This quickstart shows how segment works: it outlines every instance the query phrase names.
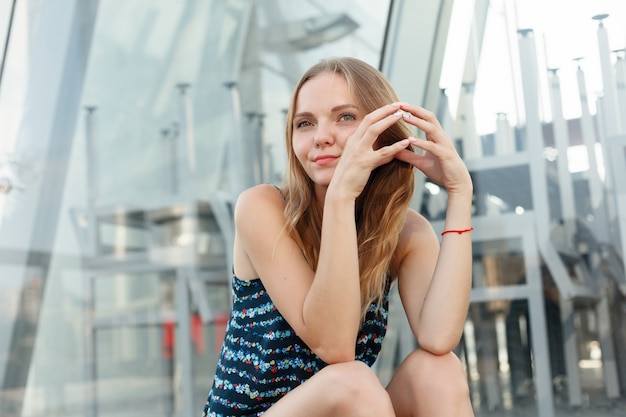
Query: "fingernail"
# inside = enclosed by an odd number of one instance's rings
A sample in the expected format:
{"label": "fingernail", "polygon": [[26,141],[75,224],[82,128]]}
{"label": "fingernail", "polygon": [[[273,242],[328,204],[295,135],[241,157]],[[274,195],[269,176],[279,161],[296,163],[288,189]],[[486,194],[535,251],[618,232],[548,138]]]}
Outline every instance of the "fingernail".
{"label": "fingernail", "polygon": [[412,116],[412,114],[408,112],[399,109],[393,114],[398,117],[402,117],[405,119],[410,119]]}

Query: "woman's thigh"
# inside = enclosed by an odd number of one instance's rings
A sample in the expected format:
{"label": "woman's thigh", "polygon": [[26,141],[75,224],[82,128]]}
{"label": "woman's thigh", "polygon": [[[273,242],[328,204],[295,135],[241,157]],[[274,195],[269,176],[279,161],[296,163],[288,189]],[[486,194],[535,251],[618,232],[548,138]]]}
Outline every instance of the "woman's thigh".
{"label": "woman's thigh", "polygon": [[363,417],[390,417],[394,416],[390,399],[386,391],[370,368],[365,364],[359,361],[328,365],[304,383],[287,394],[275,404],[265,413],[263,417],[290,417],[296,415],[300,417],[343,417],[353,415]]}

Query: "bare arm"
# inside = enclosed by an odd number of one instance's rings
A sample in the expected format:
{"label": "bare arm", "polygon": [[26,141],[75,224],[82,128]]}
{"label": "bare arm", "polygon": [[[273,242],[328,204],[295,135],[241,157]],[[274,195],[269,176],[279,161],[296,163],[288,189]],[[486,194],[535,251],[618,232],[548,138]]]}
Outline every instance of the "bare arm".
{"label": "bare arm", "polygon": [[[402,260],[398,269],[400,294],[412,329],[421,347],[437,354],[447,353],[455,347],[461,337],[469,303],[472,261],[471,233],[449,233],[442,237],[441,246],[427,221],[415,213],[407,218],[407,223],[401,239],[404,243]],[[397,157],[415,166],[436,182],[445,186],[448,192],[448,204],[444,229],[464,230],[470,228],[471,216],[472,184],[468,171],[433,114],[419,107],[407,105],[402,107],[415,115],[407,120],[425,132],[427,140],[420,140],[416,145],[425,151],[424,156],[402,151]]]}
{"label": "bare arm", "polygon": [[440,246],[437,237],[428,222],[417,213],[410,211],[402,238],[405,253],[398,270],[399,292],[412,330],[421,348],[436,354],[444,354],[451,351],[459,342],[463,329],[468,308],[471,285],[471,239],[468,233],[461,235],[456,234],[444,237]]}

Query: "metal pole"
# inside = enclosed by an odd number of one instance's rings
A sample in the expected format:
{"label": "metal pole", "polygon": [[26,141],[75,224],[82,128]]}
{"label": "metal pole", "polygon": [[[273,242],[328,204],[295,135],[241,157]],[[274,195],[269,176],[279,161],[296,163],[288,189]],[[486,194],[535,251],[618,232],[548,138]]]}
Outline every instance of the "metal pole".
{"label": "metal pole", "polygon": [[249,149],[251,163],[253,184],[250,185],[261,183],[266,181],[267,175],[265,169],[265,163],[264,159],[265,155],[265,150],[263,138],[263,120],[265,116],[263,113],[249,112],[246,115],[247,117],[249,132],[246,136],[250,138],[250,142],[246,148]]}
{"label": "metal pole", "polygon": [[[614,345],[613,334],[611,323],[610,307],[608,298],[608,294],[604,294],[596,306],[596,310],[598,326],[598,333],[602,354],[603,373],[605,384],[605,388],[606,394],[609,399],[615,399],[620,397],[620,384],[617,367],[617,363]],[[604,287],[602,292],[606,292],[608,288]]]}
{"label": "metal pole", "polygon": [[563,337],[563,344],[565,355],[565,364],[567,376],[567,385],[569,404],[571,406],[582,406],[582,393],[580,371],[578,361],[579,355],[576,324],[574,316],[575,312],[573,300],[561,296],[560,301],[560,309]]}
{"label": "metal pole", "polygon": [[497,113],[495,140],[495,154],[499,156],[516,153],[516,148],[514,138],[514,134],[508,120],[507,114],[502,112]]}
{"label": "metal pole", "polygon": [[620,133],[621,129],[621,121],[618,115],[618,105],[616,91],[616,81],[611,62],[611,56],[608,38],[608,33],[602,22],[610,15],[606,14],[594,15],[592,19],[599,21],[597,33],[600,57],[600,62],[602,71],[603,89],[604,94],[603,103],[603,119],[605,126],[607,139]]}
{"label": "metal pole", "polygon": [[168,190],[172,195],[176,195],[179,191],[178,152],[178,139],[179,135],[177,122],[170,128],[164,128],[159,132],[161,133],[162,145],[165,157],[165,165],[169,167],[169,172],[165,170],[164,180],[167,185]]}
{"label": "metal pole", "polygon": [[[544,144],[541,123],[539,116],[538,69],[537,65],[533,31],[529,29],[518,30],[519,36],[519,48],[521,67],[526,125],[526,147],[530,157],[533,200],[533,207],[541,224],[547,226],[550,221],[550,210],[548,199],[546,161],[544,155]],[[547,230],[540,228],[541,231],[547,234]]]}
{"label": "metal pole", "polygon": [[189,291],[187,281],[187,273],[186,268],[178,268],[176,275],[176,314],[177,318],[176,345],[176,357],[177,365],[180,366],[181,394],[181,415],[186,416],[193,416],[196,409],[194,401],[192,359],[190,315]]}
{"label": "metal pole", "polygon": [[176,141],[179,151],[177,154],[180,162],[178,166],[179,178],[178,190],[186,193],[190,188],[190,182],[193,181],[196,167],[195,148],[194,122],[193,117],[193,107],[190,95],[187,92],[191,85],[187,83],[180,83],[175,87],[179,90],[180,108],[180,114],[179,118],[180,128],[180,136],[181,140]]}
{"label": "metal pole", "polygon": [[482,151],[481,140],[476,131],[476,123],[474,109],[474,83],[463,83],[463,106],[465,119],[463,133],[463,159],[465,160],[476,159],[482,156]]}
{"label": "metal pole", "polygon": [[581,108],[581,118],[580,118],[582,138],[587,151],[588,163],[589,164],[588,177],[590,193],[590,203],[593,216],[594,229],[597,239],[601,241],[608,241],[609,237],[606,208],[604,186],[600,174],[598,163],[598,157],[596,153],[596,147],[597,141],[592,119],[589,108],[589,102],[586,84],[585,75],[580,63],[580,57],[578,60],[577,78]]}
{"label": "metal pole", "polygon": [[[602,73],[603,87],[603,95],[598,101],[598,114],[601,127],[602,125],[600,142],[602,143],[606,172],[605,179],[607,222],[609,226],[612,226],[618,222],[618,215],[616,207],[615,182],[622,179],[615,178],[611,164],[610,144],[613,139],[618,136],[621,130],[621,122],[618,112],[618,106],[616,90],[617,86],[615,76],[611,62],[608,33],[602,22],[610,15],[606,14],[600,14],[592,17],[598,22],[597,38],[599,47],[599,55]],[[614,226],[608,229],[610,240],[615,245],[619,240],[619,236],[617,236]]]}
{"label": "metal pole", "polygon": [[97,147],[95,143],[95,116],[96,106],[86,106],[85,121],[86,164],[87,189],[88,225],[88,235],[89,233],[87,255],[93,257],[97,255],[99,238],[96,211],[98,193],[98,165],[96,156],[97,154]]}
{"label": "metal pole", "polygon": [[[530,156],[531,189],[533,200],[533,209],[536,215],[535,222],[535,229],[537,233],[537,243],[540,248],[549,244],[549,234],[550,213],[547,188],[546,163],[543,154],[544,144],[539,116],[538,73],[533,31],[529,29],[518,30],[519,47],[526,122],[526,145]],[[529,297],[529,306],[535,363],[536,391],[539,415],[543,417],[554,417],[554,404],[552,388],[550,366],[550,356],[548,347],[542,286],[538,264],[528,270],[528,285],[535,289],[533,297]]]}
{"label": "metal pole", "polygon": [[231,195],[236,196],[244,189],[252,185],[251,170],[243,162],[244,151],[242,142],[241,109],[240,97],[238,87],[236,82],[229,82],[224,84],[229,92],[231,114],[232,116],[232,125],[231,129],[232,135],[228,144],[228,170]]}
{"label": "metal pole", "polygon": [[[557,161],[557,167],[559,183],[559,190],[561,202],[561,215],[564,220],[572,220],[576,218],[575,201],[571,176],[569,171],[568,160],[569,136],[566,123],[562,111],[562,106],[560,80],[557,73],[558,69],[549,69],[550,92],[552,109],[554,134],[555,144],[558,152]],[[572,235],[573,231],[568,227],[568,243],[572,242]]]}
{"label": "metal pole", "polygon": [[86,271],[84,278],[83,289],[84,304],[83,319],[83,338],[84,358],[83,369],[85,396],[84,408],[85,412],[85,417],[96,417],[98,413],[97,371],[97,367],[96,358],[97,354],[96,341],[96,329],[94,325],[95,295],[95,276]]}
{"label": "metal pole", "polygon": [[[612,51],[616,54],[616,59],[615,68],[617,92],[620,118],[626,118],[626,58],[625,60],[626,49]],[[626,129],[626,125],[622,125],[622,129]]]}

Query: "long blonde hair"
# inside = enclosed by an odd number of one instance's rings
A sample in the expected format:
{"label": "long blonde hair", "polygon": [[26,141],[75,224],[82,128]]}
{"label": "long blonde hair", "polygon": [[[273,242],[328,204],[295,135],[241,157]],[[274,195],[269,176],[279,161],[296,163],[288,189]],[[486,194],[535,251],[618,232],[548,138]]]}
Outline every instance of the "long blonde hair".
{"label": "long blonde hair", "polygon": [[[297,98],[301,88],[307,81],[323,73],[332,73],[340,75],[346,80],[348,89],[359,107],[367,113],[385,105],[399,100],[394,90],[383,74],[368,64],[355,58],[345,57],[324,60],[312,67],[302,76],[293,93],[286,121],[286,140],[289,168],[285,178],[284,191],[286,198],[285,214],[287,221],[286,229],[290,236],[299,244],[308,263],[315,271],[318,262],[321,242],[322,208],[317,204],[312,182],[296,157],[292,146],[293,120]],[[363,317],[372,302],[380,303],[383,297],[392,260],[405,219],[405,214],[413,194],[414,186],[413,167],[396,159],[373,171],[365,187],[356,201],[355,215],[357,227],[362,314]],[[411,130],[402,123],[396,123],[380,135],[374,145],[375,150],[412,135]]]}

